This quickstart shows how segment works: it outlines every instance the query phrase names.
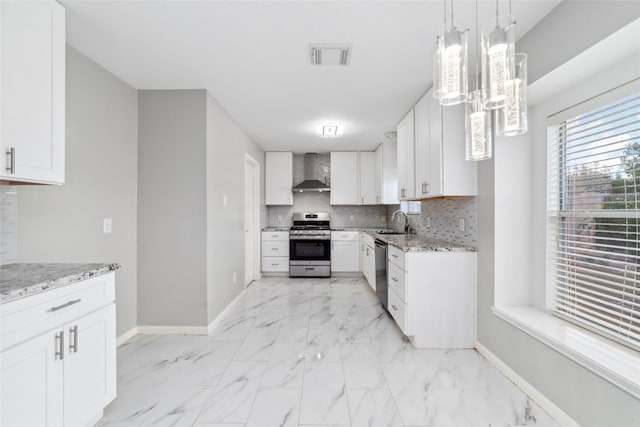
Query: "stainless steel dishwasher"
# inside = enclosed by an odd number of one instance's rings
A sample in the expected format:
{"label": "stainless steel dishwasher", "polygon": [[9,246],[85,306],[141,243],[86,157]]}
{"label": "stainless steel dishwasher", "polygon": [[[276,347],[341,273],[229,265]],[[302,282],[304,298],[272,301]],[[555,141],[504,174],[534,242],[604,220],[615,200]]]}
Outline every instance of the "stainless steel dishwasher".
{"label": "stainless steel dishwasher", "polygon": [[388,311],[388,293],[387,270],[387,243],[381,241],[377,239],[375,241],[375,266],[376,276],[375,283],[376,293],[383,307]]}

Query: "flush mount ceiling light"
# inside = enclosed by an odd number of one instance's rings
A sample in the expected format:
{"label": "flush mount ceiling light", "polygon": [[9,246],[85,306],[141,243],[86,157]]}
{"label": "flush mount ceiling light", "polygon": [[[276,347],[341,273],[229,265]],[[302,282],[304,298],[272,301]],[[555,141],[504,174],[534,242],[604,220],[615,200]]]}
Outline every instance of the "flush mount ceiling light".
{"label": "flush mount ceiling light", "polygon": [[387,140],[392,141],[397,139],[397,132],[393,131],[392,131],[384,133],[384,136]]}
{"label": "flush mount ceiling light", "polygon": [[332,66],[344,66],[349,65],[351,54],[351,44],[334,44],[327,43],[323,44],[310,44],[311,65]]}
{"label": "flush mount ceiling light", "polygon": [[342,137],[344,133],[344,124],[328,123],[327,124],[323,124],[316,126],[316,136],[320,137],[331,138]]}

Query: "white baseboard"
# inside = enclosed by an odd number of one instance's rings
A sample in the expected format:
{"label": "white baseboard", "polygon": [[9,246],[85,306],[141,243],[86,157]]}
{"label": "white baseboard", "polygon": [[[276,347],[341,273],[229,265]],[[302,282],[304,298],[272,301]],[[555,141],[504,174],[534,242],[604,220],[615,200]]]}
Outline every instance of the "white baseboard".
{"label": "white baseboard", "polygon": [[233,299],[216,317],[208,326],[207,330],[207,334],[210,335],[216,326],[218,326],[221,322],[239,301],[244,294],[246,293],[246,289],[245,289]]}
{"label": "white baseboard", "polygon": [[117,337],[116,344],[117,348],[123,344],[138,334],[138,327],[134,327]]}
{"label": "white baseboard", "polygon": [[476,341],[475,348],[485,359],[499,370],[521,390],[542,408],[546,412],[558,422],[562,427],[580,427],[580,425],[561,409],[534,387],[512,369],[504,362],[484,346]]}
{"label": "white baseboard", "polygon": [[206,326],[173,326],[151,325],[147,325],[145,326],[138,326],[137,329],[139,334],[154,334],[177,335],[208,335],[208,330]]}

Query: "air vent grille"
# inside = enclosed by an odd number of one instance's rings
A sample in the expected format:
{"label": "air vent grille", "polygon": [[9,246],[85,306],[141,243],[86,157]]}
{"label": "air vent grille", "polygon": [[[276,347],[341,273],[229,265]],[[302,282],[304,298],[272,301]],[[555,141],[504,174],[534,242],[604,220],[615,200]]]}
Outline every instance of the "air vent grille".
{"label": "air vent grille", "polygon": [[332,44],[324,44],[322,45],[310,45],[311,53],[311,62],[313,65],[332,66],[344,66],[349,65],[351,54],[351,46],[343,44],[338,45]]}

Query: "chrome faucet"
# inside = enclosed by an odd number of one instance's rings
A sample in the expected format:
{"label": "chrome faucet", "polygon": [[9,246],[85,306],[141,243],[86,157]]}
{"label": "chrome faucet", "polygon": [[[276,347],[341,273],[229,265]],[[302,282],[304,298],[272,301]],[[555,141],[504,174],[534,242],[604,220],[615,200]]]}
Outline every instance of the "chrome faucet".
{"label": "chrome faucet", "polygon": [[394,211],[391,218],[392,222],[395,221],[396,214],[401,214],[403,215],[405,220],[404,227],[404,233],[407,234],[409,233],[409,226],[410,228],[409,220],[407,215],[404,211],[400,210],[395,210],[397,211]]}

